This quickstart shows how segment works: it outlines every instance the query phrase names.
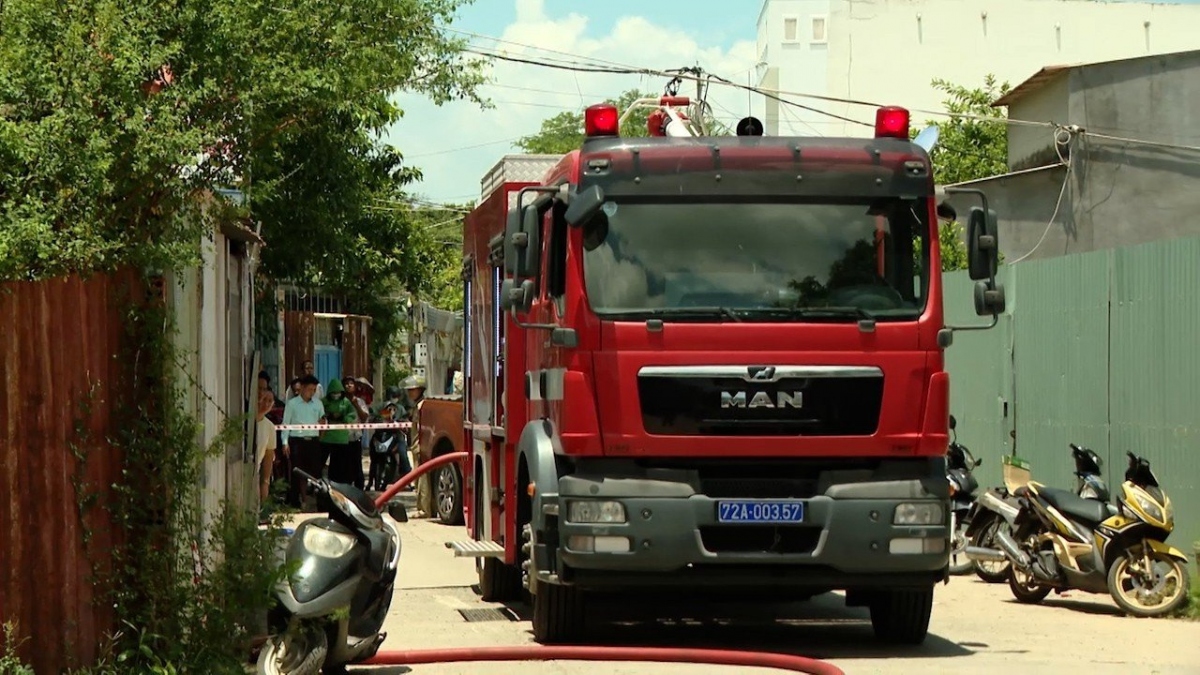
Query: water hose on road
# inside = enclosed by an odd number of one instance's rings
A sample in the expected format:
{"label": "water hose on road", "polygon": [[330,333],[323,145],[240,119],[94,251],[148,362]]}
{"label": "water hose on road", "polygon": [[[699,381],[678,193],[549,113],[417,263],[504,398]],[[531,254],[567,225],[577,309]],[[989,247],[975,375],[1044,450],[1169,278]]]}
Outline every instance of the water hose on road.
{"label": "water hose on road", "polygon": [[[829,663],[806,657],[779,653],[689,648],[627,647],[599,646],[556,646],[523,645],[494,647],[382,651],[360,665],[411,665],[464,662],[594,661],[658,662],[770,668],[813,675],[845,675],[841,669]],[[381,509],[405,487],[424,474],[449,463],[465,459],[470,455],[466,452],[455,452],[433,458],[399,479],[375,500],[376,506]]]}
{"label": "water hose on road", "polygon": [[551,646],[524,645],[518,646],[382,651],[361,665],[413,665],[463,662],[562,661],[657,662],[770,668],[813,675],[845,675],[844,671],[830,663],[806,657],[778,653],[689,648],[622,647],[604,646]]}
{"label": "water hose on road", "polygon": [[435,457],[428,461],[421,464],[409,473],[401,477],[386,490],[375,499],[376,508],[382,509],[402,490],[422,475],[451,462],[467,459],[469,456],[469,452],[455,452]]}

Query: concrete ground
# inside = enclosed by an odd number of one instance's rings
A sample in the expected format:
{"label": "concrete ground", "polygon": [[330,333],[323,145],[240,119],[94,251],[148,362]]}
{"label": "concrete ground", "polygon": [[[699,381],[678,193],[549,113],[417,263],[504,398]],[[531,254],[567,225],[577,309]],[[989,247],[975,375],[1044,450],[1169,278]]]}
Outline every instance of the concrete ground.
{"label": "concrete ground", "polygon": [[[636,615],[618,607],[599,608],[593,628],[595,644],[730,648],[788,652],[826,659],[852,675],[1020,672],[1024,675],[1087,673],[1091,675],[1200,674],[1200,622],[1123,618],[1108,597],[1073,592],[1035,607],[1015,604],[1006,585],[987,585],[973,577],[956,577],[937,590],[930,635],[921,648],[886,649],[874,644],[866,610],[845,608],[838,594],[825,594],[805,603],[724,605],[716,608],[690,607],[683,603],[655,607]],[[386,627],[385,650],[521,645],[532,644],[527,605],[508,606],[481,602],[471,586],[477,582],[473,559],[454,558],[444,542],[463,538],[466,529],[426,520],[398,524],[403,546],[398,586]],[[563,662],[425,665],[360,668],[351,672],[423,675],[498,673],[529,675],[619,674],[662,675],[781,672],[771,669],[631,663]],[[459,610],[475,610],[495,608],[488,620],[468,622]]]}

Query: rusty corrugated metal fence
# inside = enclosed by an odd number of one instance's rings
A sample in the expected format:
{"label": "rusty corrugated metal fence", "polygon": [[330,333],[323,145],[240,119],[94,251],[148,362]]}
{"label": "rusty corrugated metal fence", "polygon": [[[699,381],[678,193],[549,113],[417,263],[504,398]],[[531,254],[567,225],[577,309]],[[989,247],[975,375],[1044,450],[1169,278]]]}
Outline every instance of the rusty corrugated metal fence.
{"label": "rusty corrugated metal fence", "polygon": [[[122,420],[114,419],[114,404],[129,383],[128,370],[119,359],[124,338],[123,322],[130,300],[141,286],[135,273],[84,278],[70,277],[34,283],[23,282],[0,284],[0,495],[0,623],[16,622],[20,639],[29,638],[17,651],[42,674],[91,663],[106,635],[113,630],[111,609],[93,586],[94,572],[107,572],[116,534],[108,522],[109,486],[120,479],[121,459],[105,439]],[[97,500],[81,518],[75,485],[82,480]]]}

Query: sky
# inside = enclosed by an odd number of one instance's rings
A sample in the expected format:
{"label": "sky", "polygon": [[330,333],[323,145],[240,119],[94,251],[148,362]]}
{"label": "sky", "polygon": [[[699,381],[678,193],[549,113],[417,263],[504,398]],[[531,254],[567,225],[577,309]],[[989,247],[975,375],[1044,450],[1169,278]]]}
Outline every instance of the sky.
{"label": "sky", "polygon": [[[757,0],[690,0],[684,3],[674,1],[612,0],[601,2],[574,0],[478,0],[463,9],[451,28],[507,41],[457,34],[480,47],[525,58],[574,60],[567,54],[631,66],[660,69],[696,65],[697,59],[706,70],[743,83],[755,62],[756,11],[733,11],[740,3],[757,4]],[[541,120],[567,110],[577,110],[634,88],[661,93],[665,78],[558,71],[531,65],[498,62],[491,68],[492,82],[480,90],[496,107],[482,112],[476,104],[453,102],[437,107],[421,95],[400,95],[397,100],[405,116],[383,137],[424,173],[424,180],[412,192],[428,200],[464,202],[479,198],[480,178],[505,154],[520,153],[511,143],[522,136],[538,132]],[[747,114],[747,93],[734,89],[713,87],[708,99],[720,119],[729,125]],[[680,94],[694,93],[694,86],[685,82]]]}
{"label": "sky", "polygon": [[[762,0],[591,0],[476,0],[463,8],[450,29],[477,47],[525,58],[605,61],[612,65],[662,69],[700,64],[705,70],[744,84],[756,60],[756,22]],[[438,107],[423,96],[406,94],[396,98],[405,116],[384,135],[383,141],[399,148],[409,162],[422,170],[425,178],[411,189],[418,196],[433,201],[471,202],[479,197],[480,178],[506,154],[520,153],[512,144],[517,138],[537,132],[542,120],[565,110],[577,110],[634,88],[660,93],[667,80],[658,77],[568,72],[528,65],[496,61],[490,68],[491,83],[482,87],[481,94],[492,101],[496,107],[484,111],[474,104],[454,101]],[[713,86],[707,98],[721,120],[730,126],[748,113],[762,114],[760,96],[751,102],[745,90]],[[694,94],[694,85],[685,82],[680,94]],[[1198,4],[1200,0],[1173,0],[1173,4]]]}

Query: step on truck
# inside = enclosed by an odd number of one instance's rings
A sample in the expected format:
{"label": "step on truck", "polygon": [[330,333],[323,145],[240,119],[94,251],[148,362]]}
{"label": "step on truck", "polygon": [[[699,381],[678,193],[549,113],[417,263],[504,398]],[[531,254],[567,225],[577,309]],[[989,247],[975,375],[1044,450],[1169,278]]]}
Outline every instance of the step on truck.
{"label": "step on truck", "polygon": [[604,103],[586,108],[583,145],[562,157],[506,156],[484,180],[482,199],[464,223],[464,448],[470,448],[463,491],[469,540],[446,543],[457,555],[475,557],[484,600],[530,598],[535,639],[544,643],[579,640],[592,598],[620,592],[651,603],[653,594],[678,591],[692,597],[802,597],[843,589],[848,606],[867,606],[877,638],[894,643],[922,643],[927,633],[935,585],[948,579],[948,378],[942,359],[955,330],[992,327],[1004,307],[1004,289],[996,282],[997,222],[982,192],[970,196],[967,245],[977,315],[992,317],[980,326],[946,327],[943,316],[938,218],[955,216],[948,200],[940,203],[929,157],[932,133],[910,141],[908,111],[881,107],[872,138],[769,137],[748,117],[733,137],[704,136],[688,99],[668,96],[634,103],[651,108],[649,137],[621,138],[617,129],[628,114]]}

